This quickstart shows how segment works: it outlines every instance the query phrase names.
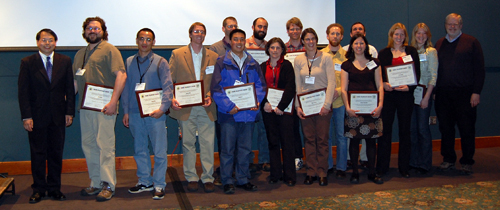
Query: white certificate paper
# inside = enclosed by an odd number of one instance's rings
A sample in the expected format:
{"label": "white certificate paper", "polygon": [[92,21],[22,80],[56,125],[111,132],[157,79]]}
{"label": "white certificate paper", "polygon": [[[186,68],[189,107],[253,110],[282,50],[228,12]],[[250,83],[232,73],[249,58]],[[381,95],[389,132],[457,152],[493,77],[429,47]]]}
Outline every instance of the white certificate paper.
{"label": "white certificate paper", "polygon": [[297,94],[300,106],[302,110],[305,115],[305,117],[309,117],[313,116],[318,115],[322,108],[326,98],[326,88],[321,89],[301,94]]}
{"label": "white certificate paper", "polygon": [[266,54],[264,49],[247,49],[247,52],[256,60],[258,64],[260,64],[267,61],[269,58],[270,57]]}
{"label": "white certificate paper", "polygon": [[389,84],[390,83],[391,87],[397,87],[403,85],[416,85],[417,81],[414,68],[414,64],[415,63],[411,62],[410,63],[400,64],[402,65],[387,66],[386,69],[386,73]]}
{"label": "white certificate paper", "polygon": [[152,89],[154,90],[136,91],[136,95],[138,103],[141,116],[142,117],[148,117],[150,113],[160,108],[162,100],[163,90],[161,89]]}
{"label": "white certificate paper", "polygon": [[[274,88],[268,88],[267,97],[268,102],[270,103],[273,110],[277,107],[282,98],[282,96],[284,92],[284,90],[282,90]],[[292,114],[292,109],[294,100],[292,98],[292,100],[285,110],[281,110],[284,112],[290,114]]]}
{"label": "white certificate paper", "polygon": [[100,85],[90,83],[86,83],[83,95],[83,101],[82,99],[81,109],[85,109],[90,110],[101,112],[104,106],[110,102],[112,94],[113,94],[113,87],[111,87]]}
{"label": "white certificate paper", "polygon": [[294,66],[294,59],[298,56],[302,54],[304,54],[305,51],[296,51],[294,52],[290,52],[286,53],[285,57],[284,55],[284,59],[285,59],[291,62],[292,66]]}
{"label": "white certificate paper", "polygon": [[378,92],[376,91],[349,91],[349,104],[351,109],[354,110],[360,110],[355,114],[370,114],[377,108],[378,104]]}
{"label": "white certificate paper", "polygon": [[257,100],[254,83],[248,83],[246,84],[241,85],[226,87],[224,87],[224,90],[227,96],[239,109],[239,111],[248,110],[252,108],[257,108]]}
{"label": "white certificate paper", "polygon": [[204,103],[203,97],[204,89],[203,80],[199,80],[197,81],[181,83],[175,83],[174,86],[174,94],[175,98],[179,103],[181,107],[187,107],[192,106],[203,105]]}

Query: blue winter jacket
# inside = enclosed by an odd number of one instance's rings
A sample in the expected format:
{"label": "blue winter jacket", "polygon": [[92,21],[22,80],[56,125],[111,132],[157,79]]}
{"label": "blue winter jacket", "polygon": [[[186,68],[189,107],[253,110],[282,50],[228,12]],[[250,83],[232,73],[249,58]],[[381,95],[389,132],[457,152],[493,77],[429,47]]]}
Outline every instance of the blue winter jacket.
{"label": "blue winter jacket", "polygon": [[215,65],[211,83],[211,89],[212,97],[217,105],[218,113],[218,119],[219,123],[230,122],[254,122],[259,110],[253,111],[250,110],[240,111],[233,115],[228,113],[236,106],[233,102],[229,100],[223,88],[230,86],[234,86],[235,81],[239,80],[244,83],[254,83],[258,102],[261,103],[266,93],[266,84],[259,65],[246,51],[247,57],[244,63],[244,69],[240,79],[240,70],[231,55],[230,50],[228,50],[225,55],[220,57],[217,61]]}

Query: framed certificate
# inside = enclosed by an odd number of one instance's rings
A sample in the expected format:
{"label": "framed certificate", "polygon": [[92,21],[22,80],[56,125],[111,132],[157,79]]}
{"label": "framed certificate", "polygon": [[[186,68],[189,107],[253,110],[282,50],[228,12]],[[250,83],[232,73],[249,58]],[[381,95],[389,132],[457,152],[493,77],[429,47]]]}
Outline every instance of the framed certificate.
{"label": "framed certificate", "polygon": [[415,62],[409,62],[404,64],[398,65],[389,66],[385,67],[386,71],[385,72],[389,83],[390,83],[391,87],[395,87],[403,85],[417,85],[418,82],[415,74],[414,63]]}
{"label": "framed certificate", "polygon": [[298,94],[297,95],[299,102],[299,104],[306,117],[311,117],[317,115],[318,115],[322,108],[326,98],[326,88],[322,88],[324,89],[320,89],[312,91],[306,93]]}
{"label": "framed certificate", "polygon": [[174,86],[174,96],[179,103],[181,108],[182,107],[186,107],[202,105],[204,104],[204,89],[203,80],[198,80],[198,81],[179,83],[175,83]]}
{"label": "framed certificate", "polygon": [[284,60],[285,59],[291,62],[293,67],[294,65],[294,59],[298,56],[302,54],[304,54],[305,50],[301,51],[297,51],[285,53],[287,54],[284,56]]}
{"label": "framed certificate", "polygon": [[255,84],[253,83],[249,83],[245,84],[239,85],[234,86],[224,87],[224,90],[227,96],[239,109],[239,111],[249,110],[249,109],[258,107],[257,104],[258,103],[255,90]]}
{"label": "framed certificate", "polygon": [[101,112],[104,106],[110,102],[113,92],[113,87],[112,87],[101,85],[90,83],[85,83],[85,85],[82,102],[81,107],[81,109],[85,109],[90,110]]}
{"label": "framed certificate", "polygon": [[419,105],[420,105],[422,100],[426,93],[426,86],[424,85],[418,84],[414,91],[414,104]]}
{"label": "framed certificate", "polygon": [[[284,91],[285,90],[273,88],[268,88],[267,92],[267,96],[266,96],[269,103],[270,103],[273,110],[277,107],[282,98]],[[294,100],[292,98],[292,100],[285,110],[281,110],[286,114],[292,115],[292,110]]]}
{"label": "framed certificate", "polygon": [[378,107],[379,97],[378,97],[379,92],[377,91],[349,91],[349,104],[351,109],[354,110],[360,110],[355,114],[364,115],[369,115]]}
{"label": "framed certificate", "polygon": [[246,51],[256,60],[258,64],[260,64],[267,61],[269,58],[270,57],[266,54],[264,49],[247,49]]}
{"label": "framed certificate", "polygon": [[135,91],[140,113],[140,114],[142,118],[147,117],[155,110],[159,109],[161,105],[162,100],[163,90],[161,89],[155,89],[151,90]]}

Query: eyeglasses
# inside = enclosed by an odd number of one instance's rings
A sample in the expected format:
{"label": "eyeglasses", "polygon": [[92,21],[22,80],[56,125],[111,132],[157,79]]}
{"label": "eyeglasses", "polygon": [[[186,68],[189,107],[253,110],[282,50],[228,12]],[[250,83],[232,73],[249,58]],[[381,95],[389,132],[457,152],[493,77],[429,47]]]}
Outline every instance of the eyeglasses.
{"label": "eyeglasses", "polygon": [[229,29],[237,29],[238,27],[238,25],[227,25],[225,26]]}
{"label": "eyeglasses", "polygon": [[204,34],[207,33],[203,30],[194,30],[193,33],[196,34]]}
{"label": "eyeglasses", "polygon": [[98,27],[87,27],[86,30],[91,31],[99,31],[102,29]]}
{"label": "eyeglasses", "polygon": [[145,42],[143,41],[149,42],[154,41],[150,38],[146,38],[142,37],[138,39],[140,43],[141,42]]}

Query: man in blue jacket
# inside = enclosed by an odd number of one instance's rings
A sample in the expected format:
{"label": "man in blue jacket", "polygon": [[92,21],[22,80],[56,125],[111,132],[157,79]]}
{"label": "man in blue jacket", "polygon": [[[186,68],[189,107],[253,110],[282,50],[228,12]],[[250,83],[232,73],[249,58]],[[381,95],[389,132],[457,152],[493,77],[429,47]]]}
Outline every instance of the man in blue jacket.
{"label": "man in blue jacket", "polygon": [[[224,193],[229,194],[234,194],[234,181],[232,177],[233,169],[233,162],[236,161],[235,168],[236,187],[242,188],[248,191],[256,191],[258,187],[248,182],[249,164],[249,157],[251,152],[252,136],[255,118],[259,111],[258,106],[265,96],[266,84],[259,65],[245,50],[246,35],[244,31],[239,29],[234,29],[230,34],[230,38],[231,50],[226,52],[224,56],[219,58],[215,66],[212,78],[211,89],[213,98],[218,107],[218,122],[221,127],[221,152],[220,156],[222,185],[224,185]],[[231,101],[224,91],[224,87],[246,84],[247,83],[254,83],[255,90],[258,102],[257,107],[244,111],[240,110],[236,104]]]}

